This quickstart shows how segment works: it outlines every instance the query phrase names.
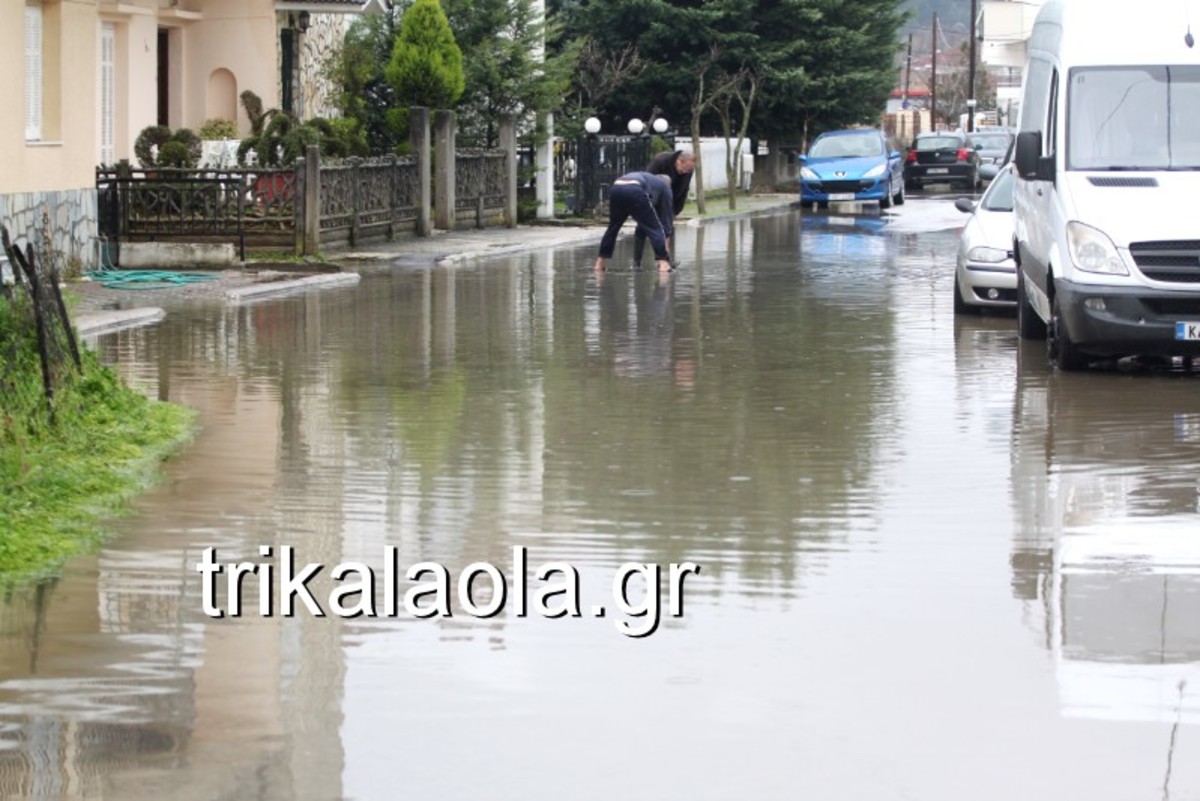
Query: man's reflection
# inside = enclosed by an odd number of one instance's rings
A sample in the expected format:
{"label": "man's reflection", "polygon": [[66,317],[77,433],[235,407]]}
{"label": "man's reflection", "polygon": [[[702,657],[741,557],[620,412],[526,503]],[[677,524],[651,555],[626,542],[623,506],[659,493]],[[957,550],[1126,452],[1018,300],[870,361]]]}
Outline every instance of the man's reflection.
{"label": "man's reflection", "polygon": [[597,273],[601,336],[607,339],[607,347],[602,348],[611,358],[615,373],[621,377],[636,378],[673,373],[674,297],[675,284],[673,275],[662,273],[633,273],[619,274]]}

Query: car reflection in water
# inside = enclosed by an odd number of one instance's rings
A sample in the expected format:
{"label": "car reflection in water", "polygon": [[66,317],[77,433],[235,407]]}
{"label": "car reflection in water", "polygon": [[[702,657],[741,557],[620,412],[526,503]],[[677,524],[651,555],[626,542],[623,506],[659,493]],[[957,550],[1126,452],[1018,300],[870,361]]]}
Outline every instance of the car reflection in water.
{"label": "car reflection in water", "polygon": [[843,263],[848,259],[868,259],[874,261],[888,256],[890,246],[886,230],[888,223],[887,218],[879,215],[806,214],[801,223],[801,249],[806,261],[830,259]]}
{"label": "car reflection in water", "polygon": [[1088,376],[1082,382],[1045,368],[1042,348],[1021,345],[1014,416],[1011,479],[1016,525],[1011,561],[1014,594],[1042,618],[1041,636],[1054,657],[1061,709],[1067,716],[1129,721],[1155,721],[1177,726],[1200,724],[1200,514],[1197,510],[1196,452],[1200,444],[1200,412],[1195,401],[1196,382],[1188,378]]}

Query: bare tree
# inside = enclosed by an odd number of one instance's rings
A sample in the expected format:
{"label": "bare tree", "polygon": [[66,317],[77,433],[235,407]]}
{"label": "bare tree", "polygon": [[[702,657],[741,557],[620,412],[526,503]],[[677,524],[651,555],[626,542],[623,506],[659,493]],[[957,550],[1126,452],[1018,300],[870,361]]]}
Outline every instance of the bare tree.
{"label": "bare tree", "polygon": [[[722,129],[725,140],[725,168],[729,190],[728,201],[730,210],[735,210],[740,167],[742,146],[745,141],[754,102],[761,85],[761,76],[753,69],[744,65],[732,75],[726,93],[716,101],[715,108],[721,121]],[[736,144],[731,144],[731,136],[735,115],[738,126]]]}
{"label": "bare tree", "polygon": [[696,187],[697,210],[700,215],[706,213],[706,203],[703,182],[703,163],[700,146],[700,134],[701,118],[705,112],[715,109],[731,91],[741,78],[741,72],[733,75],[723,71],[719,72],[709,81],[709,73],[721,57],[722,52],[720,46],[712,45],[707,54],[698,61],[693,71],[696,82],[691,101],[691,134],[694,153],[696,157],[694,172],[694,183]]}
{"label": "bare tree", "polygon": [[630,44],[612,54],[600,48],[590,36],[581,48],[575,80],[579,95],[579,108],[600,108],[617,88],[639,77],[645,70],[647,65],[644,59],[639,55],[635,46]]}

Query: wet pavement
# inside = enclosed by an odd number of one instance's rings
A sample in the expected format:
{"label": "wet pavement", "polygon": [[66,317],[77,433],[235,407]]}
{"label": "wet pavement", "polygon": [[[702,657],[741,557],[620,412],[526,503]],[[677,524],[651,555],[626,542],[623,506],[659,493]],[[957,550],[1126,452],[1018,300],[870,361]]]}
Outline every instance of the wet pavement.
{"label": "wet pavement", "polygon": [[[1056,375],[1038,348],[1019,344],[1011,316],[953,317],[951,296],[958,213],[949,196],[917,197],[885,217],[783,211],[680,229],[681,270],[668,277],[624,269],[632,244],[624,239],[607,275],[593,274],[594,242],[445,264],[417,256],[356,264],[361,283],[292,297],[173,311],[161,324],[101,337],[102,355],[145,392],[198,407],[203,429],[97,555],[73,561],[58,581],[12,594],[0,609],[0,796],[89,798],[812,799],[1200,799],[1200,406],[1195,375],[1139,369]],[[231,609],[224,577],[211,598],[195,568],[210,547],[221,561],[271,564],[276,586],[285,545],[299,562],[404,570],[427,561],[449,569],[453,617],[410,615],[382,580],[344,605],[373,600],[377,618],[333,615],[328,569],[309,584],[327,616],[258,613],[262,573],[244,578],[242,616],[212,619],[203,608]],[[471,564],[490,564],[506,577],[506,604],[492,616],[471,615],[457,595],[457,576]],[[624,597],[613,588],[625,564],[661,566],[661,602],[655,614],[642,568]],[[578,615],[551,619],[540,611],[568,609],[572,574],[578,575]],[[700,572],[672,582],[669,566],[690,564]],[[483,590],[471,600],[477,609],[498,597]]]}

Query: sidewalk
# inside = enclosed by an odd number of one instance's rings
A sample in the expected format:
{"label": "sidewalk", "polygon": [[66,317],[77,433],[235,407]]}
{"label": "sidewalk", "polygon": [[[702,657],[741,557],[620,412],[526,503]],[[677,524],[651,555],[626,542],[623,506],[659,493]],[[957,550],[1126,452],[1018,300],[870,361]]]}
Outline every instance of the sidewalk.
{"label": "sidewalk", "polygon": [[[215,280],[160,289],[135,291],[105,288],[92,281],[70,284],[72,314],[80,336],[94,336],[127,327],[156,323],[174,306],[208,303],[221,304],[320,287],[356,282],[355,263],[392,261],[399,266],[457,263],[529,251],[598,243],[607,220],[558,219],[510,228],[498,227],[449,231],[437,230],[429,237],[405,237],[392,242],[375,243],[361,249],[331,251],[326,254],[328,261],[307,265],[284,262],[249,262],[241,269],[220,271]],[[738,197],[738,210],[730,212],[725,197],[707,201],[705,215],[698,216],[691,202],[677,220],[677,227],[696,226],[719,220],[778,211],[798,204],[796,194],[762,194]],[[624,236],[632,235],[632,224],[625,225]],[[342,276],[343,280],[331,280],[330,273]]]}

